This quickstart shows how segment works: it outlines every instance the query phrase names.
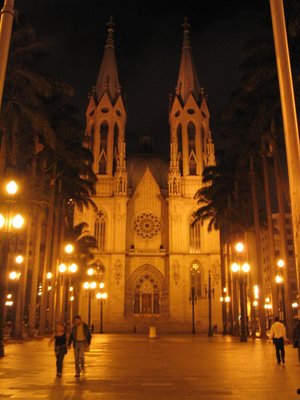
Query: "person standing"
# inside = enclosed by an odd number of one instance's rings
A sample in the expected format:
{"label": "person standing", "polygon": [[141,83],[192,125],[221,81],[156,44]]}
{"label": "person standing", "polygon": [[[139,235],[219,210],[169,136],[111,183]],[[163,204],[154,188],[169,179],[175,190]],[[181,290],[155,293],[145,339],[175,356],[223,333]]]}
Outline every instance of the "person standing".
{"label": "person standing", "polygon": [[75,367],[76,373],[74,377],[79,378],[81,372],[85,372],[85,364],[84,353],[90,345],[92,336],[87,324],[83,322],[80,316],[76,315],[74,318],[74,322],[68,342],[68,347],[70,348],[73,341],[74,355],[75,363]]}
{"label": "person standing", "polygon": [[49,345],[54,341],[55,346],[56,364],[57,373],[57,377],[61,377],[62,375],[63,362],[64,358],[67,353],[67,337],[65,327],[63,323],[59,322],[58,322],[56,326],[55,332],[54,332],[49,341]]}
{"label": "person standing", "polygon": [[298,349],[298,360],[300,364],[300,316],[298,316],[298,318],[296,322],[296,324],[293,331],[293,335],[294,347],[297,347]]}
{"label": "person standing", "polygon": [[272,340],[275,346],[276,350],[276,356],[278,364],[282,363],[285,364],[285,351],[284,346],[286,339],[287,341],[286,334],[286,330],[284,325],[280,322],[278,317],[273,318],[275,321],[271,327],[269,339]]}

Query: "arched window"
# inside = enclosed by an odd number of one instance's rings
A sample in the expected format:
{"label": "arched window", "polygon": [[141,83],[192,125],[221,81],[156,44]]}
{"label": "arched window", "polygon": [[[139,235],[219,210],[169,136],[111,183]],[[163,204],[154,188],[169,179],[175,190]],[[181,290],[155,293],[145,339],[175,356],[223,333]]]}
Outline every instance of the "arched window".
{"label": "arched window", "polygon": [[193,224],[193,218],[190,223],[190,252],[193,253],[200,253],[201,247],[201,223],[202,222],[198,221]]}
{"label": "arched window", "polygon": [[180,123],[177,127],[177,143],[178,147],[179,165],[179,170],[182,174],[182,127]]}
{"label": "arched window", "polygon": [[116,169],[116,164],[118,152],[118,147],[119,131],[119,127],[117,123],[115,123],[114,128],[114,141],[113,146],[114,150],[113,159],[113,173],[115,173]]}
{"label": "arched window", "polygon": [[202,297],[202,275],[201,266],[198,261],[194,261],[191,266],[190,271],[190,279],[191,297],[194,293],[194,299],[201,297]]}
{"label": "arched window", "polygon": [[108,132],[109,128],[107,122],[104,121],[101,125],[100,128],[100,142],[99,161],[99,174],[106,174],[107,156],[107,150]]}
{"label": "arched window", "polygon": [[197,169],[196,148],[196,130],[195,126],[193,122],[189,122],[187,129],[188,137],[189,160],[189,175],[196,175],[197,173]]}
{"label": "arched window", "polygon": [[103,212],[99,211],[97,214],[97,218],[96,219],[94,229],[95,233],[94,235],[97,241],[98,249],[99,252],[103,252],[105,249],[105,241],[106,227],[105,218]]}
{"label": "arched window", "polygon": [[134,298],[134,304],[133,308],[134,310],[134,314],[147,315],[156,314],[160,314],[160,298],[159,287],[154,278],[146,273],[146,274],[139,278],[137,282],[135,287]]}

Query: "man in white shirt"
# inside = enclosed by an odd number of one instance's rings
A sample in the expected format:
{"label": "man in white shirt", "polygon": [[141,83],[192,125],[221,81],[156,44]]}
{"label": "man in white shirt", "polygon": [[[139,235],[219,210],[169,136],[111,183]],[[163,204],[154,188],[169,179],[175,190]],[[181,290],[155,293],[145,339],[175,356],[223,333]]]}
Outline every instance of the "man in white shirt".
{"label": "man in white shirt", "polygon": [[272,339],[276,349],[276,356],[278,364],[283,363],[284,365],[285,361],[285,353],[284,344],[287,339],[286,336],[286,330],[284,325],[280,322],[278,317],[273,318],[275,321],[271,328],[270,332],[270,336],[269,337],[271,341]]}

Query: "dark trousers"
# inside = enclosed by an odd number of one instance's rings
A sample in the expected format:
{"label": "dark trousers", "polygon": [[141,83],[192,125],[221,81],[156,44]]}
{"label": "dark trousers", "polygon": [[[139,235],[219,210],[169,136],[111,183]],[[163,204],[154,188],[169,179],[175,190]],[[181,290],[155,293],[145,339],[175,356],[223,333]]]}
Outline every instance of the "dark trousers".
{"label": "dark trousers", "polygon": [[62,373],[62,371],[64,356],[66,355],[67,351],[67,347],[65,346],[55,346],[56,362],[57,373]]}
{"label": "dark trousers", "polygon": [[285,354],[284,343],[284,339],[282,338],[273,338],[273,342],[275,346],[276,350],[276,357],[279,364],[282,360],[283,364],[285,361]]}

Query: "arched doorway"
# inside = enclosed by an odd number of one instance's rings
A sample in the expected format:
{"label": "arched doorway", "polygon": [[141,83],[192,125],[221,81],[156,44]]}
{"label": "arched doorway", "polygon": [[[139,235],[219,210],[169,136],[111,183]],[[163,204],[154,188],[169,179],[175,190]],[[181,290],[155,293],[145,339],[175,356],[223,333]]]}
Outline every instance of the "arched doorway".
{"label": "arched doorway", "polygon": [[168,293],[164,275],[156,268],[150,265],[143,265],[135,270],[128,278],[126,284],[125,315],[138,317],[165,316],[168,314]]}

